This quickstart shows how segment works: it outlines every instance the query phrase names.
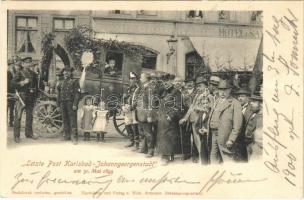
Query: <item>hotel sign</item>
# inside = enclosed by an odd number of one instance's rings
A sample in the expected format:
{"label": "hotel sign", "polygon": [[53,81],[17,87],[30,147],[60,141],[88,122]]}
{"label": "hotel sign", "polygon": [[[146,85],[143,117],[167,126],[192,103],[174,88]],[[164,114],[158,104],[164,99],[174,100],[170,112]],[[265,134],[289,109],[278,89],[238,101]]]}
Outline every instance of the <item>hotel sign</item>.
{"label": "hotel sign", "polygon": [[238,38],[261,38],[262,32],[261,30],[252,28],[227,28],[219,27],[218,30],[218,36],[221,37]]}

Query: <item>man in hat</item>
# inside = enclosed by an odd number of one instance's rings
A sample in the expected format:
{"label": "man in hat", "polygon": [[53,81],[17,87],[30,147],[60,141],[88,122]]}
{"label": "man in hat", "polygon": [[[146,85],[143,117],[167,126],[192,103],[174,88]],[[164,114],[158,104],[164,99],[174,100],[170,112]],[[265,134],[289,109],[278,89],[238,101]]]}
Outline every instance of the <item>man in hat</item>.
{"label": "man in hat", "polygon": [[248,88],[240,88],[239,90],[234,93],[237,95],[237,98],[241,104],[242,108],[242,112],[244,116],[245,120],[247,120],[249,116],[251,111],[250,108],[249,102],[250,92]]}
{"label": "man in hat", "polygon": [[262,128],[263,124],[263,117],[262,110],[263,112],[262,103],[262,98],[260,92],[255,92],[250,98],[251,102],[250,103],[251,113],[245,124],[245,141],[247,146],[247,150],[248,160],[258,159],[262,156],[263,148],[262,136],[263,134]]}
{"label": "man in hat", "polygon": [[[216,100],[215,105],[211,110],[208,123],[209,142],[210,154],[210,163],[214,164],[218,164],[223,162],[226,158],[225,154],[231,150],[241,130],[243,118],[242,113],[242,108],[240,103],[236,99],[231,96],[231,91],[232,87],[230,81],[226,80],[221,80],[218,87],[219,93],[219,98]],[[233,156],[232,154],[228,156]]]}
{"label": "man in hat", "polygon": [[80,88],[79,81],[77,80],[73,80],[72,77],[72,73],[73,69],[68,67],[63,69],[63,73],[64,79],[63,81],[59,83],[57,88],[58,90],[57,105],[61,108],[64,130],[64,140],[72,140],[74,144],[78,144],[77,122],[77,110],[80,97]]}
{"label": "man in hat", "polygon": [[243,125],[240,133],[235,143],[236,154],[235,155],[234,159],[237,161],[242,161],[240,162],[246,161],[247,163],[247,153],[245,141],[245,124],[252,113],[249,103],[250,92],[248,88],[241,88],[235,92],[235,95],[237,95],[237,98],[239,102],[240,102],[242,107],[243,121]]}
{"label": "man in hat", "polygon": [[7,92],[8,96],[7,103],[8,112],[9,120],[9,126],[12,127],[13,127],[14,113],[15,99],[13,98],[15,91],[15,90],[12,83],[13,77],[15,73],[14,64],[14,60],[12,59],[8,59],[7,77]]}
{"label": "man in hat", "polygon": [[133,107],[136,107],[136,118],[138,121],[140,126],[143,133],[143,139],[141,143],[141,147],[140,152],[143,153],[147,153],[147,157],[154,157],[154,152],[156,141],[156,131],[157,115],[157,111],[152,105],[151,99],[157,90],[155,86],[150,80],[150,74],[143,72],[141,75],[139,88],[136,90],[134,95]]}
{"label": "man in hat", "polygon": [[182,109],[182,96],[180,90],[176,89],[171,81],[167,81],[169,82],[164,83],[164,88],[165,90],[161,100],[158,114],[157,135],[157,150],[161,156],[162,160],[165,165],[174,160],[174,155],[182,153],[181,142],[181,138],[179,126],[179,119],[183,116],[184,112]]}
{"label": "man in hat", "polygon": [[125,95],[125,104],[123,108],[125,111],[125,117],[126,117],[125,121],[126,125],[125,126],[130,140],[129,144],[126,145],[126,147],[133,147],[134,145],[134,150],[138,150],[139,148],[139,132],[138,123],[135,117],[135,112],[136,112],[135,108],[132,107],[132,103],[134,100],[134,94],[135,90],[139,87],[139,82],[138,75],[134,72],[130,72],[129,77],[130,81],[130,85],[127,90],[127,92]]}
{"label": "man in hat", "polygon": [[[189,127],[191,127],[191,130],[189,134],[192,134],[192,138],[195,130],[192,128],[197,126],[196,122],[198,121],[198,116],[195,111],[194,108],[197,107],[197,100],[199,96],[208,90],[207,85],[207,79],[203,76],[199,76],[198,78],[197,76],[195,83],[195,87],[191,95],[190,94],[191,100],[191,104],[187,112],[184,116],[179,122],[182,127],[186,123],[188,122],[186,130],[189,130]],[[197,163],[199,159],[199,154],[198,150],[195,145],[192,145],[193,149],[192,150],[192,154],[193,162]],[[188,157],[186,154],[184,159],[188,159]],[[191,140],[194,141],[194,139]]]}
{"label": "man in hat", "polygon": [[210,101],[212,105],[211,105],[212,107],[214,103],[219,96],[218,91],[218,86],[221,79],[217,76],[213,75],[214,76],[211,76],[208,83],[208,87],[210,94]]}
{"label": "man in hat", "polygon": [[13,79],[12,83],[17,92],[18,101],[17,101],[14,120],[14,139],[16,143],[20,143],[20,138],[21,120],[24,109],[26,110],[26,118],[25,137],[33,139],[38,139],[33,133],[32,125],[33,119],[33,111],[36,99],[38,95],[38,79],[36,74],[30,69],[32,64],[32,57],[26,57],[22,59],[22,68],[16,72],[16,74]]}

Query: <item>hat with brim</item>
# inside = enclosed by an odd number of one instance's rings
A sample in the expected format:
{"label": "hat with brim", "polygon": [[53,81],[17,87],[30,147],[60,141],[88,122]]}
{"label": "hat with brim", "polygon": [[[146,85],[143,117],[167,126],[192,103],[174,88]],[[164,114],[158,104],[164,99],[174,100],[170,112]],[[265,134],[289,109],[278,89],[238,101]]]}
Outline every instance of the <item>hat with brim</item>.
{"label": "hat with brim", "polygon": [[262,102],[263,101],[261,95],[259,94],[252,94],[250,97],[251,100],[258,101]]}
{"label": "hat with brim", "polygon": [[209,81],[209,85],[210,84],[217,86],[219,85],[220,79],[218,76],[211,76]]}
{"label": "hat with brim", "polygon": [[241,88],[234,93],[237,95],[243,95],[241,94],[245,95],[250,96],[250,92],[249,89],[245,88]]}
{"label": "hat with brim", "polygon": [[230,81],[226,80],[222,80],[219,82],[218,89],[228,89],[232,88]]}
{"label": "hat with brim", "polygon": [[197,77],[195,81],[195,85],[202,84],[202,83],[207,84],[207,79],[205,77],[201,76]]}
{"label": "hat with brim", "polygon": [[32,57],[24,57],[23,59],[22,57],[22,62],[28,63],[32,62]]}

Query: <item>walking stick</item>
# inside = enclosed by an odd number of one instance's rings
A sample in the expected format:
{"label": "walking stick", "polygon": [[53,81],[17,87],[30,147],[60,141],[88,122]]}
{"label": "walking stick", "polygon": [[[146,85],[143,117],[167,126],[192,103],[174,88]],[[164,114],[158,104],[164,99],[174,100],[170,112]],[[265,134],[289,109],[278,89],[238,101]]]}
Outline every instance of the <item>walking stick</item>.
{"label": "walking stick", "polygon": [[181,140],[181,144],[182,156],[184,156],[183,145],[183,133],[182,129],[183,131],[182,126],[184,125],[179,125],[180,132],[181,138],[180,136]]}

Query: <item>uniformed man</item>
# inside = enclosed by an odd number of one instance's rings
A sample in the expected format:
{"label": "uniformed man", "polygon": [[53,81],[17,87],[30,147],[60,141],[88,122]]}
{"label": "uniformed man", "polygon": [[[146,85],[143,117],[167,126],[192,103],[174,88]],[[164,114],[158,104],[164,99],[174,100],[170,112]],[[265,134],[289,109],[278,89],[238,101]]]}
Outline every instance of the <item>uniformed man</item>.
{"label": "uniformed man", "polygon": [[130,140],[129,144],[126,145],[126,147],[133,147],[134,145],[134,150],[138,150],[139,148],[139,132],[138,123],[135,117],[135,108],[132,107],[132,103],[134,100],[134,94],[135,90],[139,87],[139,80],[138,75],[134,72],[130,72],[129,78],[130,80],[130,85],[127,90],[127,94],[125,96],[125,104],[124,108],[126,112],[125,118],[126,117],[125,121],[126,125],[125,126]]}
{"label": "uniformed man", "polygon": [[79,81],[77,80],[72,79],[72,73],[73,69],[71,68],[64,68],[63,71],[64,80],[58,84],[58,92],[57,103],[60,108],[61,108],[64,130],[64,140],[71,140],[72,138],[73,144],[77,144],[78,143],[77,122],[77,110],[80,97],[80,88]]}
{"label": "uniformed man", "polygon": [[14,139],[16,143],[20,143],[20,136],[21,120],[24,109],[26,110],[26,119],[25,136],[34,140],[39,138],[33,134],[32,124],[33,120],[33,111],[34,107],[38,94],[38,82],[37,75],[30,68],[32,64],[32,57],[26,57],[22,59],[22,68],[16,72],[16,74],[13,79],[13,86],[16,90],[16,95],[18,99],[16,105],[14,121]]}
{"label": "uniformed man", "polygon": [[233,152],[231,151],[233,147],[235,142],[239,135],[241,130],[243,120],[241,104],[237,100],[231,96],[231,92],[232,86],[229,80],[221,80],[218,87],[219,93],[219,98],[216,100],[215,105],[211,110],[208,123],[208,139],[210,151],[210,164],[218,164],[224,162],[228,161],[233,159]]}

